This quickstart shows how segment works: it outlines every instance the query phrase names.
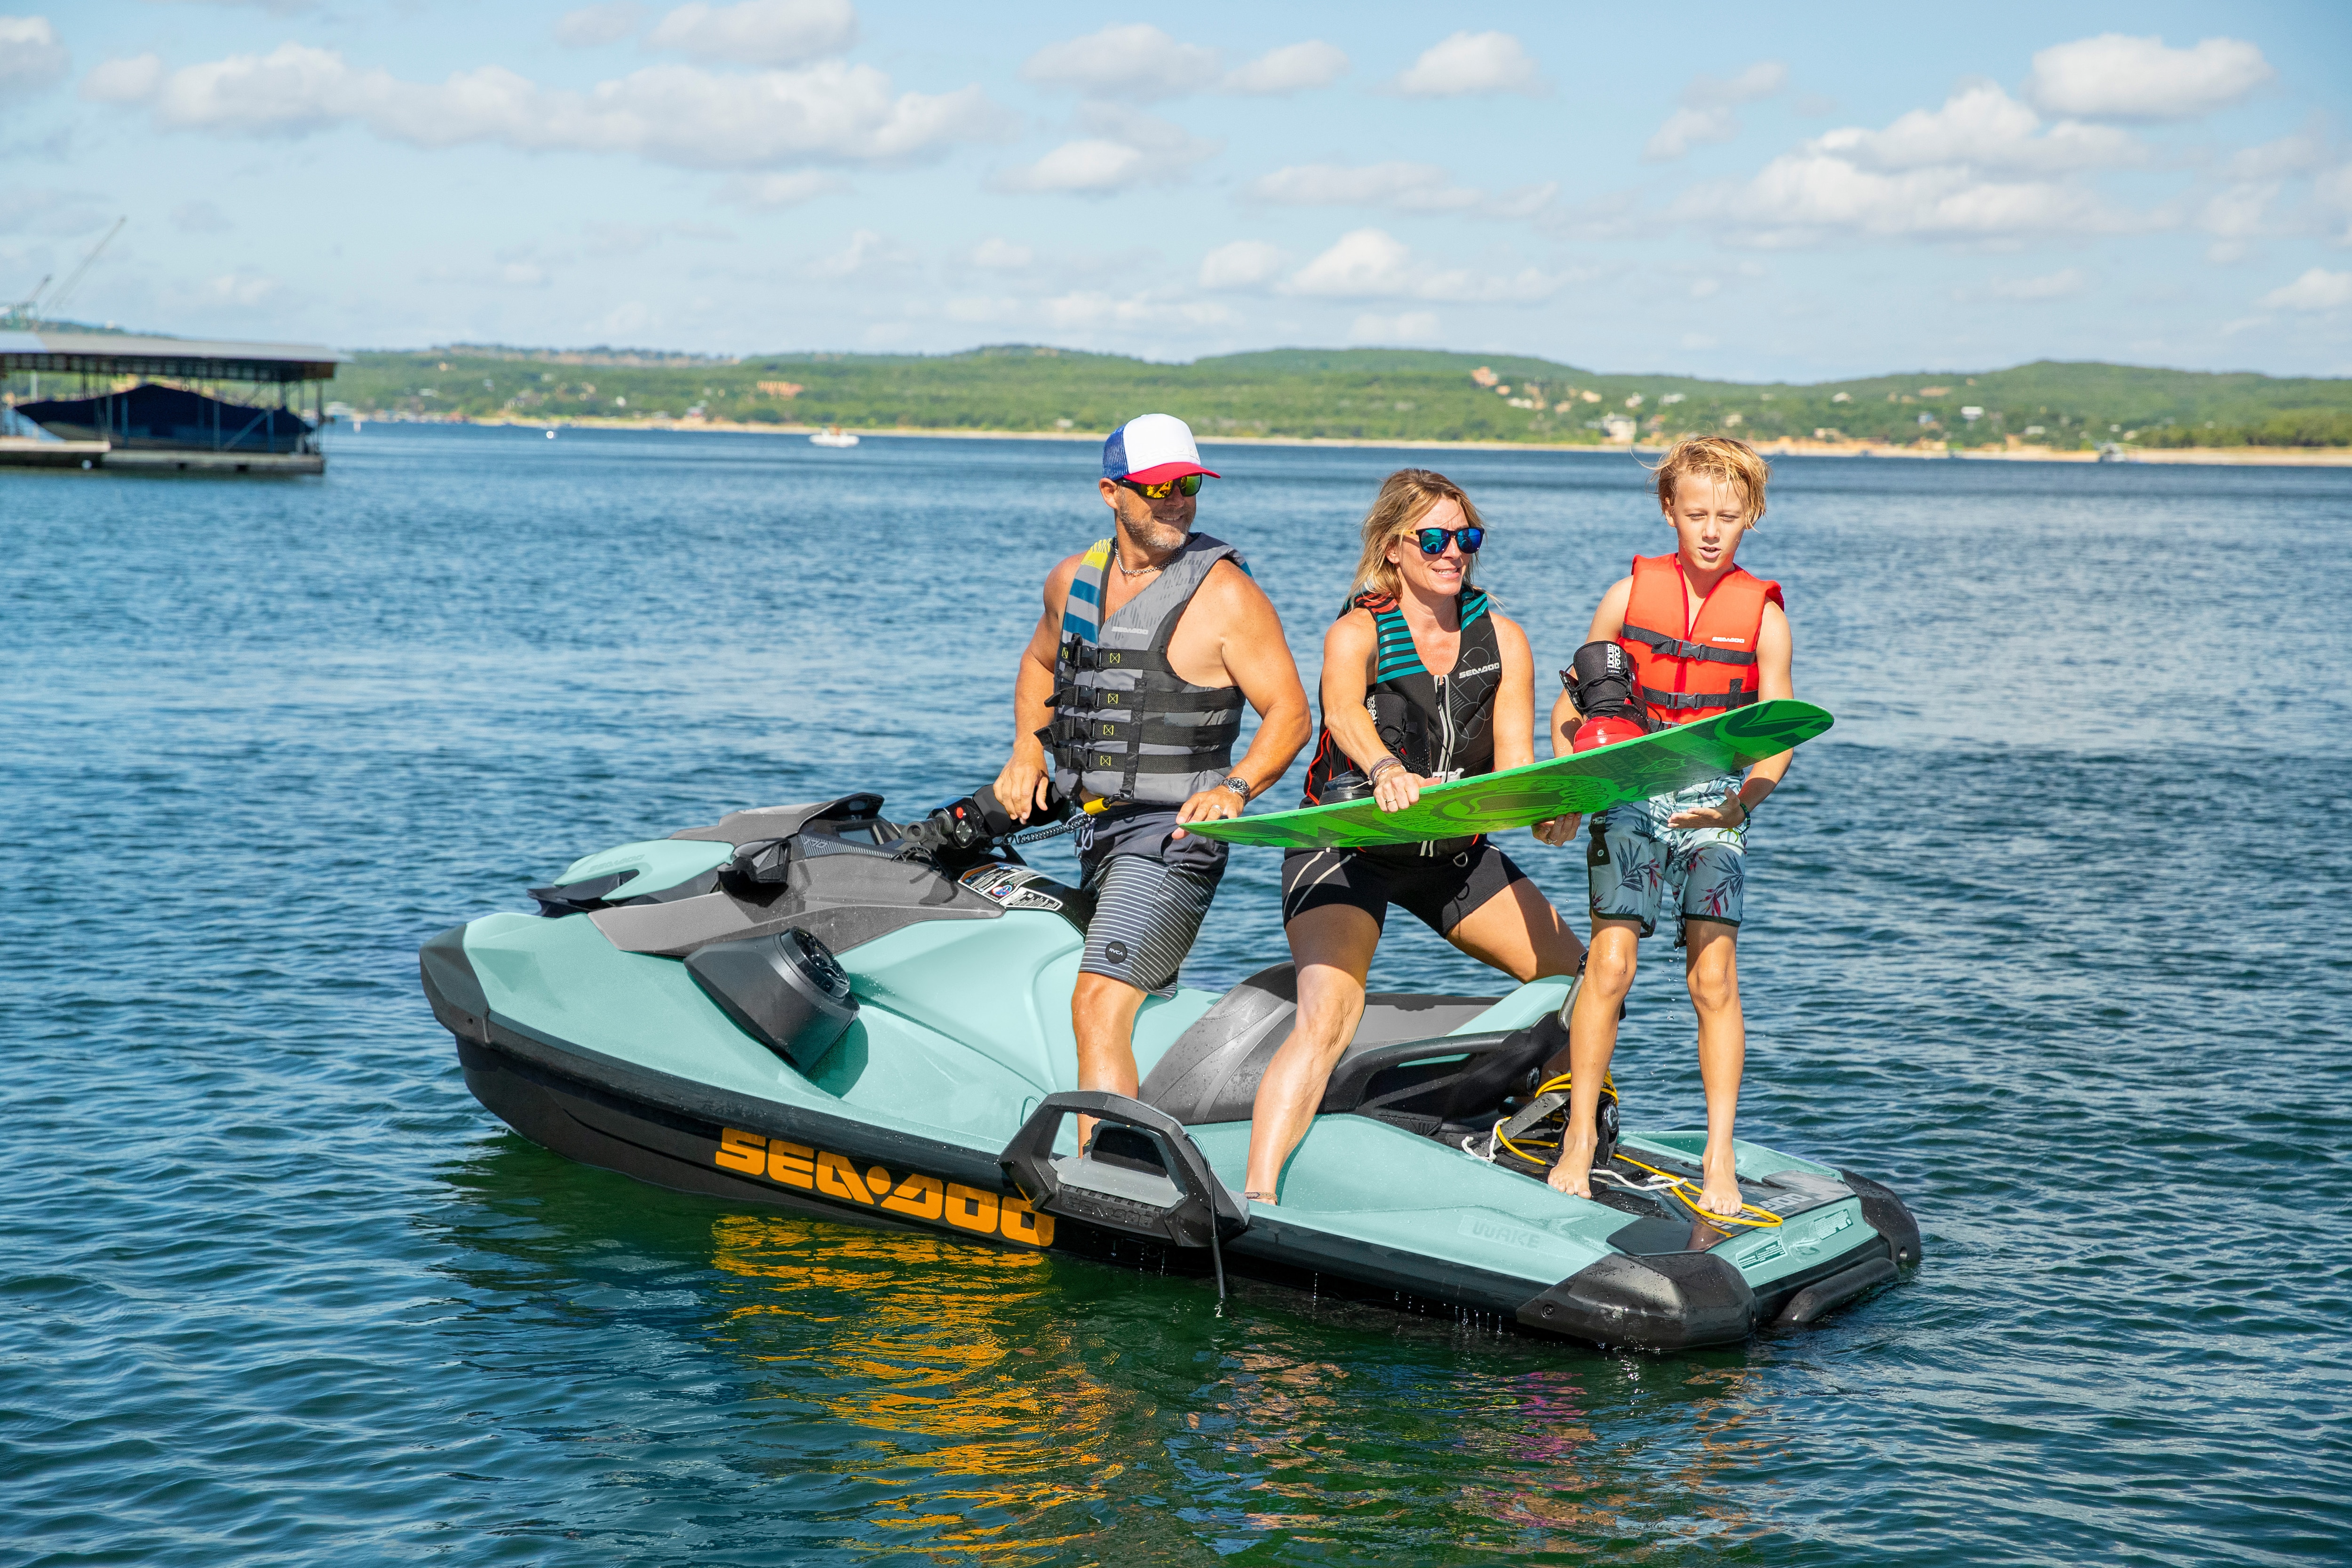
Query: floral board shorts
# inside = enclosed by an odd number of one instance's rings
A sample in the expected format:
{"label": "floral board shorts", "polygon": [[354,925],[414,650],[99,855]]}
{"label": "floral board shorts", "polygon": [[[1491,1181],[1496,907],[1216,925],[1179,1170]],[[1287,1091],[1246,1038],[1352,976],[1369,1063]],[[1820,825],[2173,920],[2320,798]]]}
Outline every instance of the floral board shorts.
{"label": "floral board shorts", "polygon": [[1738,927],[1743,916],[1745,823],[1732,829],[1668,827],[1669,818],[1682,811],[1717,805],[1738,790],[1740,779],[1727,774],[1675,792],[1611,807],[1591,823],[1587,858],[1591,916],[1595,918],[1639,921],[1641,936],[1654,935],[1662,906],[1672,906],[1683,921],[1699,918]]}

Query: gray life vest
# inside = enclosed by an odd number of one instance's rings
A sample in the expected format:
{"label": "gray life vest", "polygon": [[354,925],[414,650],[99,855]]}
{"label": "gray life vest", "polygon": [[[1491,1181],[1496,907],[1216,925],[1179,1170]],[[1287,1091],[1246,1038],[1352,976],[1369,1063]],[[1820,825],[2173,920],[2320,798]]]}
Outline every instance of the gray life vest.
{"label": "gray life vest", "polygon": [[1174,805],[1220,782],[1230,770],[1244,701],[1238,686],[1200,687],[1179,679],[1167,660],[1167,647],[1194,594],[1218,561],[1229,558],[1246,572],[1246,563],[1233,545],[1195,532],[1155,580],[1106,620],[1100,617],[1115,542],[1100,541],[1086,552],[1069,587],[1055,668],[1053,722],[1037,732],[1054,763],[1054,784],[1066,795]]}

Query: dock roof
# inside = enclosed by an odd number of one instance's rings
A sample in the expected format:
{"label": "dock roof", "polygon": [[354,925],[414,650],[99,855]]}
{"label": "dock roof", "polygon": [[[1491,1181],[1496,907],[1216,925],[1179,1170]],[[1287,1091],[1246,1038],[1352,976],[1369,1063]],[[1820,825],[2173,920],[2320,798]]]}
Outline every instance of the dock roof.
{"label": "dock roof", "polygon": [[0,374],[21,371],[58,374],[135,374],[181,379],[279,383],[332,379],[340,364],[352,363],[352,355],[320,345],[242,342],[102,332],[36,330],[0,330]]}

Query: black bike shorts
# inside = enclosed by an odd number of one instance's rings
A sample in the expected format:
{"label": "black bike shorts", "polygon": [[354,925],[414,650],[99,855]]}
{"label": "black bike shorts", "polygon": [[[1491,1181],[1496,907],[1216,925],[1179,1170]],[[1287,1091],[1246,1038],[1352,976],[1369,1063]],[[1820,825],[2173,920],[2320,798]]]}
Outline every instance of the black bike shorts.
{"label": "black bike shorts", "polygon": [[1418,856],[1348,849],[1291,850],[1286,853],[1281,871],[1285,924],[1308,910],[1337,903],[1362,909],[1383,927],[1388,904],[1397,902],[1441,935],[1448,934],[1467,916],[1514,883],[1528,880],[1525,873],[1488,840],[1481,837],[1471,847],[1456,852]]}

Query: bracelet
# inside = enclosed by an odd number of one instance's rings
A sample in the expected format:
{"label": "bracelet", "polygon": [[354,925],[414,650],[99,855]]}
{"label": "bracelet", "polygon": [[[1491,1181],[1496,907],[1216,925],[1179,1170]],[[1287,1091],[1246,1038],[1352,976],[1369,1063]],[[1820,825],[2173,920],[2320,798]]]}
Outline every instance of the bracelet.
{"label": "bracelet", "polygon": [[1738,805],[1742,813],[1740,826],[1744,828],[1752,817],[1752,809],[1741,795],[1735,793],[1731,799]]}
{"label": "bracelet", "polygon": [[1218,787],[1230,791],[1237,795],[1245,804],[1252,798],[1252,786],[1246,779],[1236,773],[1229,773],[1220,784]]}
{"label": "bracelet", "polygon": [[1391,753],[1384,756],[1373,764],[1367,780],[1376,786],[1382,774],[1384,769],[1390,767],[1402,768],[1404,764]]}

